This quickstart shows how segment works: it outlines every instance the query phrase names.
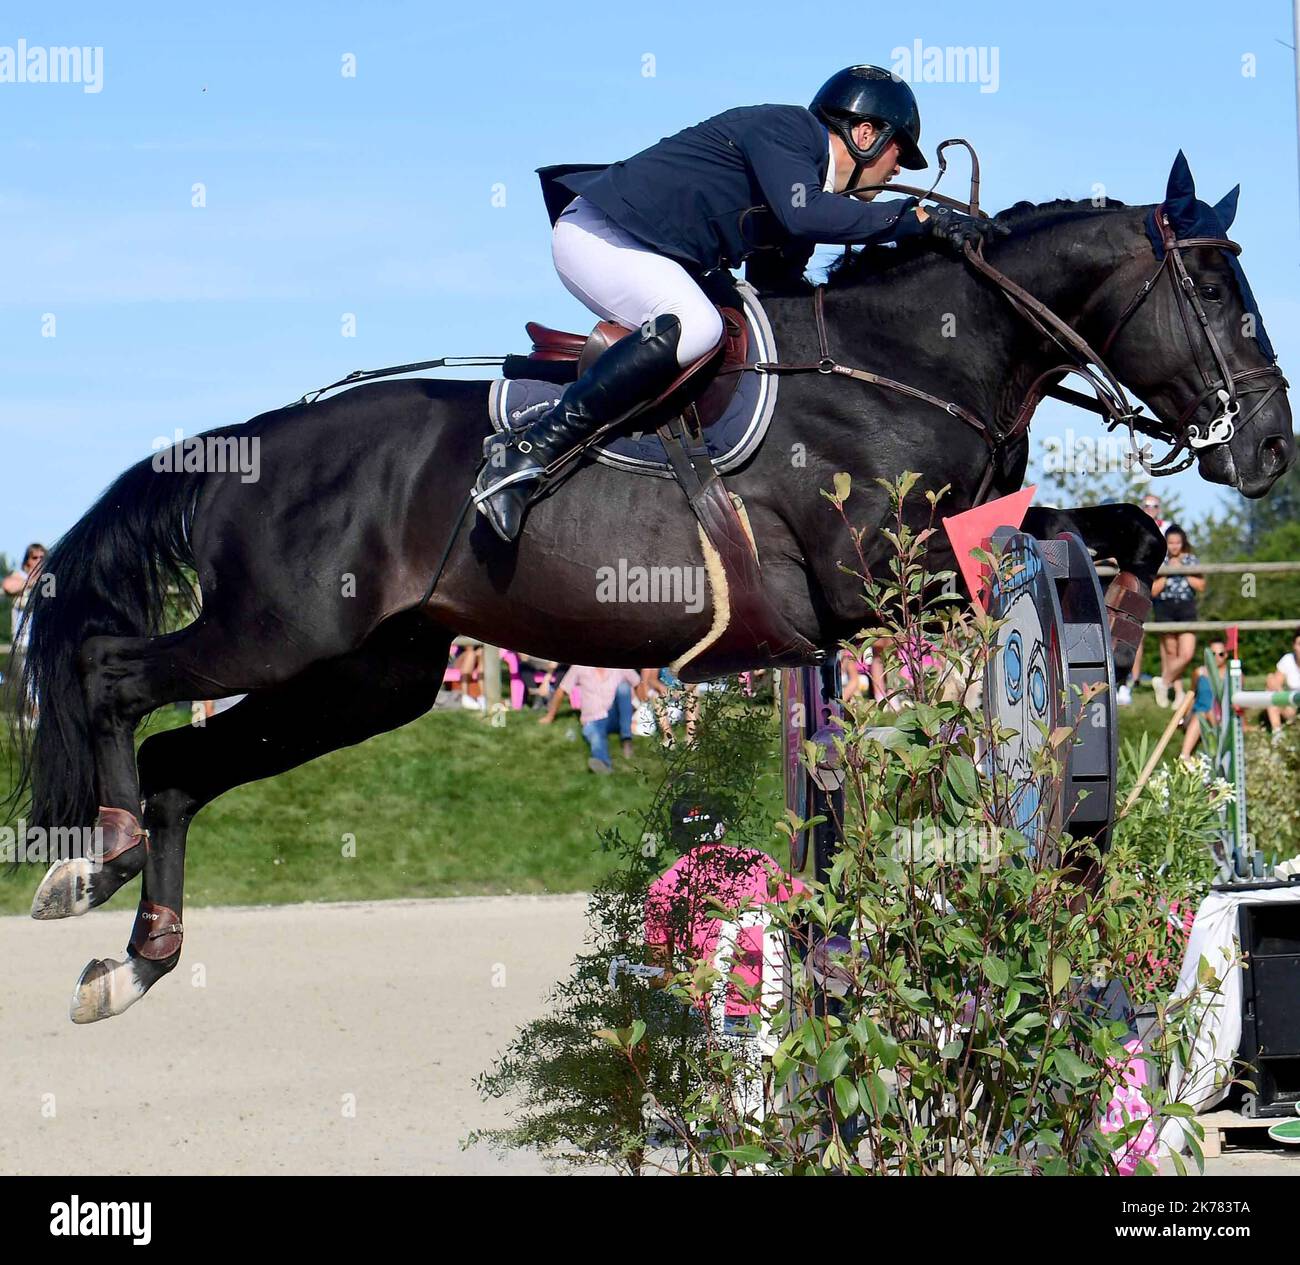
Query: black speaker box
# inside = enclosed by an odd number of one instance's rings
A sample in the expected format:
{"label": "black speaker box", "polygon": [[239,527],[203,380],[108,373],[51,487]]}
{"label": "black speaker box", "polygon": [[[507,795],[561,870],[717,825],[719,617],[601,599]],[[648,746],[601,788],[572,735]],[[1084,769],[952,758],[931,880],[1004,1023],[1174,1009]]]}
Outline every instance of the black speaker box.
{"label": "black speaker box", "polygon": [[1242,1111],[1252,1117],[1293,1116],[1300,1101],[1300,901],[1282,904],[1242,904],[1239,908],[1239,937],[1247,968],[1243,973],[1242,1034],[1238,1057],[1244,1066],[1241,1074],[1256,1087],[1241,1093]]}

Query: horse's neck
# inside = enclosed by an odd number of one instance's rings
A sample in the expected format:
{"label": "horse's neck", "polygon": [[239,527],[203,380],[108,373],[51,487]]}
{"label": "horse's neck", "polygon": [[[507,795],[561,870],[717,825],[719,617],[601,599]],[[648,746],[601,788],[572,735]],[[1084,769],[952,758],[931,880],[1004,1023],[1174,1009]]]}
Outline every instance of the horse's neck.
{"label": "horse's neck", "polygon": [[[934,260],[928,266],[908,269],[894,284],[889,277],[836,291],[827,312],[834,352],[844,363],[866,366],[970,407],[996,423],[1007,424],[1015,414],[1031,381],[1066,358],[1060,347],[1040,333],[999,293],[992,281],[955,262]],[[989,262],[1085,337],[1100,339],[1100,332],[1087,329],[1108,281],[1132,258],[1134,237],[1140,237],[1142,208],[1098,210],[1094,216],[1046,218],[1043,224],[989,251]],[[932,330],[921,331],[921,321],[937,328],[945,321],[951,325],[952,354],[925,356],[926,366],[913,371],[919,335],[933,338]],[[978,331],[972,344],[965,336],[970,330]]]}
{"label": "horse's neck", "polygon": [[1143,239],[1142,216],[1148,207],[1097,209],[1096,214],[1045,220],[1041,227],[1007,243],[991,253],[990,262],[1085,337],[1098,337],[1098,331],[1086,327],[1109,283],[1135,263],[1134,245]]}

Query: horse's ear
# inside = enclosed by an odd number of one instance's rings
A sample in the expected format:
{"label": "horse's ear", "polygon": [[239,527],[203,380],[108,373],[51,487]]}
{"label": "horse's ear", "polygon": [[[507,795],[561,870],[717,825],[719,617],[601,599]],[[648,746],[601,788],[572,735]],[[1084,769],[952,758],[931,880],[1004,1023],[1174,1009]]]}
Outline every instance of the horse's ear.
{"label": "horse's ear", "polygon": [[1196,197],[1193,177],[1184,154],[1180,149],[1170,171],[1165,198],[1165,210],[1174,228],[1181,233],[1190,230],[1196,219]]}
{"label": "horse's ear", "polygon": [[1214,210],[1220,221],[1225,232],[1230,229],[1236,215],[1240,191],[1239,183],[1215,205]]}

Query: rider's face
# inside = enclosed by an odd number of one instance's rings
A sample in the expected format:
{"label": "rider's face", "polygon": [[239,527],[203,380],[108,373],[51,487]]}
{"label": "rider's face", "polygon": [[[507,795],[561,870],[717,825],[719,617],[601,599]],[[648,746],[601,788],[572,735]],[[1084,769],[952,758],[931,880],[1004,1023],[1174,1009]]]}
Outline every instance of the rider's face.
{"label": "rider's face", "polygon": [[[899,162],[899,146],[897,141],[891,141],[873,163],[863,168],[856,181],[856,185],[881,184],[891,180],[901,169]],[[837,158],[837,177],[835,185],[837,193],[847,189],[853,172],[854,162],[847,150],[836,138]],[[862,149],[869,149],[877,135],[876,130],[870,122],[861,122],[854,128],[853,135],[854,142]],[[854,195],[864,201],[874,200],[879,191],[874,190]]]}
{"label": "rider's face", "polygon": [[[879,184],[888,182],[900,172],[898,141],[891,141],[873,163],[864,168],[857,183],[862,184]],[[869,148],[876,138],[876,131],[870,123],[864,123],[860,125],[854,140],[864,149]],[[858,196],[863,200],[873,200],[880,191],[872,191]]]}

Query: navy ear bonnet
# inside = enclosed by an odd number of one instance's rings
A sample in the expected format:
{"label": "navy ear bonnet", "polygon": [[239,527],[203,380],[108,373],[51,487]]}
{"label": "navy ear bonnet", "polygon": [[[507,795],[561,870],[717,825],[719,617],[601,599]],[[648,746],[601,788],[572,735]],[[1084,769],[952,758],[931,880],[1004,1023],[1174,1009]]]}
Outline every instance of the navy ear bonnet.
{"label": "navy ear bonnet", "polygon": [[[1163,236],[1156,216],[1162,211],[1168,216],[1170,224],[1179,239],[1202,237],[1226,238],[1236,214],[1240,185],[1235,187],[1213,207],[1197,198],[1191,172],[1184,154],[1180,150],[1171,170],[1164,203],[1147,216],[1146,229],[1157,259],[1162,260],[1165,254]],[[1245,311],[1253,318],[1254,337],[1260,351],[1270,363],[1276,362],[1276,354],[1267,335],[1256,301],[1236,255],[1228,251],[1221,251],[1236,279]]]}

